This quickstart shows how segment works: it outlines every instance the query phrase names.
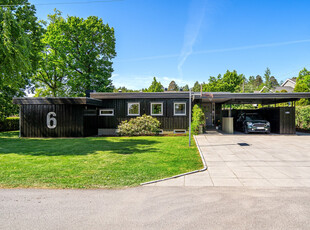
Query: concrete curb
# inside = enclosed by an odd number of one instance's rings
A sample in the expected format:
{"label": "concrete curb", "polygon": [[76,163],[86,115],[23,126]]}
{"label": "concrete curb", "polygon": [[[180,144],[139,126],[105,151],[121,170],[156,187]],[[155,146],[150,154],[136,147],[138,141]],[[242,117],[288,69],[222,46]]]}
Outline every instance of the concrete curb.
{"label": "concrete curb", "polygon": [[206,171],[208,167],[205,161],[204,157],[200,148],[198,144],[197,143],[196,137],[194,134],[193,138],[194,136],[195,143],[199,151],[200,156],[204,167],[202,169],[189,172],[177,175],[170,177],[157,180],[141,183],[140,185],[146,185],[150,184],[164,181],[177,178],[179,177],[188,175],[196,173]]}

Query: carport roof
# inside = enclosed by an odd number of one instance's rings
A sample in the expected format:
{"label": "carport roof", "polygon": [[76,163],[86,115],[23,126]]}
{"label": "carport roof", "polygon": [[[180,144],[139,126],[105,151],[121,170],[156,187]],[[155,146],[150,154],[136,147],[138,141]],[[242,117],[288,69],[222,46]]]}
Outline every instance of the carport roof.
{"label": "carport roof", "polygon": [[194,98],[197,99],[202,99],[203,102],[208,102],[232,104],[272,104],[285,102],[294,101],[304,98],[310,98],[310,93],[239,93],[217,92],[203,92],[202,94],[200,93],[194,93]]}

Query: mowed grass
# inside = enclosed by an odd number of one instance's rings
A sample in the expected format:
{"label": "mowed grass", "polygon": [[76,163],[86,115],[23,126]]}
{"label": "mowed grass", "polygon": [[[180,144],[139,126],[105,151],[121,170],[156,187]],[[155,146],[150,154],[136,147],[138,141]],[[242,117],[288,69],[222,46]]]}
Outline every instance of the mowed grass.
{"label": "mowed grass", "polygon": [[99,137],[54,139],[50,138],[46,139],[34,138],[18,138],[18,132],[5,132],[0,134],[0,187],[30,187],[53,188],[111,188],[131,186],[136,186],[143,182],[167,177],[186,172],[202,168],[202,163],[196,146],[188,147],[188,136],[159,136],[137,137]]}

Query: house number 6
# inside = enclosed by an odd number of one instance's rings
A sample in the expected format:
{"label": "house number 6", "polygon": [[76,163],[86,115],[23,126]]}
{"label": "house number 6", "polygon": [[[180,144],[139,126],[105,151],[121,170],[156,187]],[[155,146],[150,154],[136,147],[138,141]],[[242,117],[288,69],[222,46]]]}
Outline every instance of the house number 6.
{"label": "house number 6", "polygon": [[49,112],[47,115],[47,126],[49,129],[53,129],[56,128],[57,124],[57,121],[55,117],[56,117],[56,113],[54,112]]}

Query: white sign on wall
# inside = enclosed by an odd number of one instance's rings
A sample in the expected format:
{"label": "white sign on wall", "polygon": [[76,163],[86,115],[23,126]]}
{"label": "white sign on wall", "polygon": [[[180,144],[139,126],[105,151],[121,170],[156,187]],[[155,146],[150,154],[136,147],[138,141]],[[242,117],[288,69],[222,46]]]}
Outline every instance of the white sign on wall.
{"label": "white sign on wall", "polygon": [[49,112],[47,115],[47,127],[50,129],[52,129],[56,128],[57,124],[57,121],[55,117],[56,117],[56,113],[54,112]]}

